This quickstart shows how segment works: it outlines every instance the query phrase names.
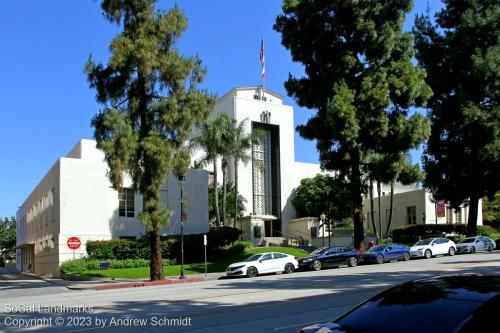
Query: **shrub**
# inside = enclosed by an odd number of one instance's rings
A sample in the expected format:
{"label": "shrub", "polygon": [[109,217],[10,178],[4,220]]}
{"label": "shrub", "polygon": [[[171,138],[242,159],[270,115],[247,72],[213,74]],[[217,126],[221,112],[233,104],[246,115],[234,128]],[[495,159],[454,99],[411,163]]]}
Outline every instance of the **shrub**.
{"label": "shrub", "polygon": [[[121,240],[87,241],[87,253],[90,259],[105,260],[114,259],[118,260],[135,259],[149,259],[150,255],[149,240],[147,236],[143,236],[136,240]],[[219,249],[227,247],[232,244],[240,237],[241,231],[230,227],[220,227],[210,229],[207,235],[208,240],[207,249],[208,256],[213,256]],[[204,261],[204,255],[203,234],[184,235],[184,255],[185,263]],[[163,258],[175,259],[180,262],[181,256],[181,240],[179,235],[172,235],[170,236],[162,237],[161,248]],[[240,245],[244,248],[251,244],[248,242]],[[236,248],[230,251],[237,251]]]}
{"label": "shrub", "polygon": [[488,226],[487,226],[481,225],[483,226],[477,226],[477,234],[480,235],[484,236],[491,237],[491,235],[495,233],[495,231],[492,227]]}
{"label": "shrub", "polygon": [[458,243],[462,240],[465,239],[465,236],[461,235],[456,235],[454,236],[452,235],[445,237],[451,240],[456,243]]}
{"label": "shrub", "polygon": [[[135,268],[144,267],[149,267],[149,260],[141,259],[114,260],[85,260],[77,259],[63,262],[60,267],[60,272],[67,274],[76,273],[80,273],[84,271],[93,270],[99,270],[101,263],[105,262],[109,263],[109,268],[112,269]],[[175,260],[163,259],[163,266],[173,265],[177,264]]]}
{"label": "shrub", "polygon": [[439,237],[444,236],[448,234],[464,235],[466,231],[466,224],[419,224],[417,225],[407,225],[396,228],[392,231],[392,237],[395,242],[400,243],[411,244],[417,242],[420,236],[423,239],[433,237]]}
{"label": "shrub", "polygon": [[253,244],[249,241],[238,240],[233,243],[233,246],[238,245],[242,245],[245,249],[248,248],[254,247],[253,246]]}
{"label": "shrub", "polygon": [[392,243],[394,241],[390,238],[386,238],[384,239],[379,239],[378,242],[379,245]]}
{"label": "shrub", "polygon": [[493,233],[492,235],[491,233],[489,237],[493,239],[493,240],[500,239],[500,233]]}

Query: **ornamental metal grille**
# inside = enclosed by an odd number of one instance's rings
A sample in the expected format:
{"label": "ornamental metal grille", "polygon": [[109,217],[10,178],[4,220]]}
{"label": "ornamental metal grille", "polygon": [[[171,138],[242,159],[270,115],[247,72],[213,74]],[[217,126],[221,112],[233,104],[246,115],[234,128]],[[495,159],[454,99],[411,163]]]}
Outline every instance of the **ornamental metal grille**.
{"label": "ornamental metal grille", "polygon": [[265,130],[261,138],[259,143],[252,145],[253,168],[253,206],[254,214],[261,215],[272,215],[272,190],[271,167],[271,131]]}

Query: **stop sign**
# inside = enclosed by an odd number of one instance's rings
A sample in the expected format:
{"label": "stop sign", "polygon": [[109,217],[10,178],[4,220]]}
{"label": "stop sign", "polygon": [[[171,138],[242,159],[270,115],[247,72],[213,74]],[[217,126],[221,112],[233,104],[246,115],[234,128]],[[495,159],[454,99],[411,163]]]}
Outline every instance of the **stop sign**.
{"label": "stop sign", "polygon": [[70,237],[67,242],[67,246],[72,250],[76,250],[76,249],[80,248],[81,244],[81,242],[79,238],[77,237]]}

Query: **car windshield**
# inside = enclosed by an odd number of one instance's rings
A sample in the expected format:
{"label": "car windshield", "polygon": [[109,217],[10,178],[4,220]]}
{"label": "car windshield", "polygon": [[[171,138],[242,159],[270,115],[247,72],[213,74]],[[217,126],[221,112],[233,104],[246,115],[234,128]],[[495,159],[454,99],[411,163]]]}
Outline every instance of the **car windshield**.
{"label": "car windshield", "polygon": [[466,238],[464,239],[458,243],[473,243],[475,240],[475,238]]}
{"label": "car windshield", "polygon": [[383,251],[386,247],[386,245],[380,245],[376,246],[368,250],[368,252],[376,252]]}
{"label": "car windshield", "polygon": [[329,248],[327,247],[323,247],[325,248],[319,248],[312,252],[310,255],[316,255],[325,253]]}
{"label": "car windshield", "polygon": [[425,245],[429,245],[433,240],[434,239],[423,239],[425,240],[421,240],[414,245],[416,246]]}
{"label": "car windshield", "polygon": [[242,261],[244,262],[249,262],[259,260],[259,258],[263,255],[261,254],[256,254],[250,257],[245,260]]}

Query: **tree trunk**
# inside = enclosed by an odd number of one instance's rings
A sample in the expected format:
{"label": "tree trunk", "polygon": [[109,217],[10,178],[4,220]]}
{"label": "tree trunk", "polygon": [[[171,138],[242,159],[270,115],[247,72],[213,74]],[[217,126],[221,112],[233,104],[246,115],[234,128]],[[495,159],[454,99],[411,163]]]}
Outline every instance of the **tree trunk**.
{"label": "tree trunk", "polygon": [[[149,215],[151,222],[149,234],[150,252],[150,277],[151,281],[159,280],[163,280],[165,279],[163,271],[163,267],[161,249],[161,244],[158,221],[156,220],[156,216],[158,216],[158,211],[154,207],[146,208],[146,213]],[[144,194],[144,198],[146,202],[154,201],[158,202],[156,198],[151,194]]]}
{"label": "tree trunk", "polygon": [[234,164],[234,174],[235,190],[234,209],[234,214],[233,227],[236,228],[236,223],[238,215],[238,161],[235,157]]}
{"label": "tree trunk", "polygon": [[373,181],[374,180],[370,179],[370,187],[369,191],[370,197],[370,217],[373,229],[374,232],[377,238],[380,238],[379,235],[375,221],[373,211],[374,213],[374,209],[373,185]]}
{"label": "tree trunk", "polygon": [[215,157],[213,161],[214,175],[214,188],[215,202],[216,222],[219,227],[221,224],[220,214],[219,210],[218,197],[218,192],[217,173],[217,160]]}
{"label": "tree trunk", "polygon": [[361,250],[364,250],[364,233],[363,216],[362,195],[363,191],[361,181],[360,162],[359,151],[357,147],[351,150],[350,154],[352,170],[351,187],[351,197],[353,205],[354,214],[353,216],[354,238],[354,247]]}
{"label": "tree trunk", "polygon": [[468,237],[472,237],[476,236],[477,230],[477,220],[478,210],[479,196],[478,196],[474,194],[470,196],[469,207],[466,235]]}
{"label": "tree trunk", "polygon": [[150,277],[151,281],[160,280],[164,280],[165,278],[163,271],[163,267],[161,249],[161,244],[158,225],[157,226],[157,222],[153,222],[152,229],[149,233],[150,249]]}
{"label": "tree trunk", "polygon": [[394,188],[394,184],[395,183],[391,182],[390,193],[390,210],[389,215],[388,222],[386,230],[385,237],[386,238],[389,236],[390,228],[392,220],[393,204]]}
{"label": "tree trunk", "polygon": [[381,215],[382,217],[381,210],[381,185],[379,181],[377,181],[377,185],[378,201],[378,223],[379,227],[380,237],[382,237],[382,224]]}
{"label": "tree trunk", "polygon": [[222,204],[222,212],[221,225],[225,225],[226,223],[226,205],[227,199],[226,201],[227,191],[227,160],[222,159],[222,167],[223,185]]}

